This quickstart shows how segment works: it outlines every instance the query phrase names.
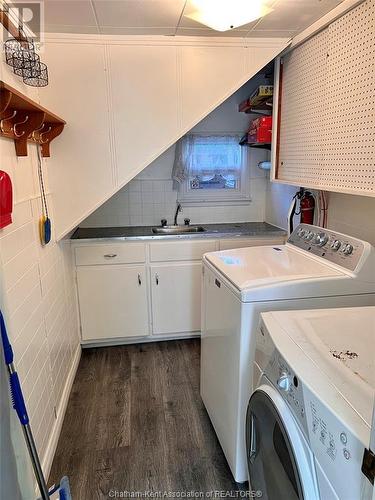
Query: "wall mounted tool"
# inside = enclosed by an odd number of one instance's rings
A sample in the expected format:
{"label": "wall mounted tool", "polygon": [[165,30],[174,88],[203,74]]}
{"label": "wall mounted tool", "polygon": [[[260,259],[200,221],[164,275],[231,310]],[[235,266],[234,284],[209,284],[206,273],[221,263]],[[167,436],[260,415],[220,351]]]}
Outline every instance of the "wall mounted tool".
{"label": "wall mounted tool", "polygon": [[32,432],[18,374],[14,365],[14,354],[7,333],[4,318],[0,310],[0,327],[1,337],[4,354],[5,363],[8,369],[10,390],[13,406],[17,414],[22,427],[23,432],[36,478],[41,495],[42,500],[50,500],[54,499],[65,500],[71,500],[69,484],[67,477],[63,477],[58,486],[53,486],[49,491],[44,477]]}
{"label": "wall mounted tool", "polygon": [[39,230],[40,240],[42,245],[46,245],[50,242],[51,238],[51,221],[49,217],[48,210],[43,174],[42,165],[42,159],[39,145],[37,145],[38,169],[38,174],[40,191],[42,207],[42,215],[39,221]]}

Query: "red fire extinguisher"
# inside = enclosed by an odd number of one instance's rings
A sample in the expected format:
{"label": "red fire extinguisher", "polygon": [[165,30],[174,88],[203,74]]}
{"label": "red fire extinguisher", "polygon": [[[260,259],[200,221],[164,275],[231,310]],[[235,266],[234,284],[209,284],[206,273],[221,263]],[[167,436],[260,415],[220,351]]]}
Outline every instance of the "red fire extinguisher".
{"label": "red fire extinguisher", "polygon": [[304,191],[300,200],[300,211],[301,215],[300,222],[307,224],[313,224],[314,220],[315,199],[312,194],[308,191]]}

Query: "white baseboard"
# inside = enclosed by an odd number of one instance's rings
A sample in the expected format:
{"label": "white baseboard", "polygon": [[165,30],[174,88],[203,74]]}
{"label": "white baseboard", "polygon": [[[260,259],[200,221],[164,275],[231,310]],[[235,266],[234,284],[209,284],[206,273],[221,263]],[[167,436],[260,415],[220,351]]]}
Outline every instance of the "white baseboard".
{"label": "white baseboard", "polygon": [[94,341],[81,341],[81,346],[84,350],[86,348],[99,347],[107,347],[123,345],[129,345],[141,343],[145,343],[165,341],[179,340],[183,340],[200,337],[202,333],[198,332],[186,332],[188,333],[183,333],[164,335],[152,335],[145,337],[134,337],[114,339],[109,339]]}
{"label": "white baseboard", "polygon": [[76,374],[82,351],[79,345],[73,358],[73,362],[64,387],[60,404],[57,410],[57,418],[54,424],[51,435],[48,442],[45,454],[42,461],[42,468],[46,479],[48,479],[53,460],[60,435],[63,422],[67,406],[73,383]]}

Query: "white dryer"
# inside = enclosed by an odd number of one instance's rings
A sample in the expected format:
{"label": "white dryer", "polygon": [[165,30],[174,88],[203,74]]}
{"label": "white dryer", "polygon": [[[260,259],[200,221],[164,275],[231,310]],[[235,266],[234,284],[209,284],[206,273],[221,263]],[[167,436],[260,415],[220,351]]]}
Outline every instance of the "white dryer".
{"label": "white dryer", "polygon": [[312,309],[326,307],[344,307],[375,304],[375,249],[366,242],[314,226],[300,225],[292,234],[285,245],[253,247],[209,253],[203,257],[202,330],[201,357],[201,395],[236,482],[247,481],[247,471],[245,441],[245,416],[252,385],[252,365],[255,347],[255,335],[259,320],[259,313],[263,311],[290,309]]}
{"label": "white dryer", "polygon": [[292,499],[321,500],[372,500],[371,474],[369,479],[361,471],[364,462],[365,450],[370,448],[371,424],[375,390],[375,306],[354,308],[275,312],[263,313],[257,335],[254,368],[254,379],[256,386],[248,405],[246,423],[247,455],[250,485],[253,490],[262,490],[262,498],[266,500]]}

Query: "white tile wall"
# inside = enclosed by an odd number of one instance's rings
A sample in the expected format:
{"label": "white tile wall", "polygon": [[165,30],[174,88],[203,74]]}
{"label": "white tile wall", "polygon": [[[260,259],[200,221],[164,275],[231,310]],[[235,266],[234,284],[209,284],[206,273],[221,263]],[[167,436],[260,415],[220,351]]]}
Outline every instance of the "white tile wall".
{"label": "white tile wall", "polygon": [[[167,218],[171,223],[175,211],[178,192],[174,190],[171,176],[174,159],[175,145],[164,153],[84,221],[81,226],[86,227],[151,225],[160,224],[161,218]],[[267,159],[268,153],[264,150],[250,149],[249,153],[250,189],[252,201],[242,205],[211,205],[193,206],[186,204],[183,208],[182,218],[189,217],[193,223],[237,222],[246,221],[263,221],[265,214],[265,182],[266,174],[257,168],[257,162]],[[251,118],[246,114],[238,112],[238,104],[249,95],[259,83],[260,79],[253,79],[238,91],[197,125],[192,131],[206,133],[237,132],[241,133],[245,131]]]}
{"label": "white tile wall", "polygon": [[[80,226],[85,227],[118,226],[142,226],[160,224],[161,218],[167,218],[171,224],[176,207],[178,192],[173,189],[173,183],[171,179],[150,179],[137,176],[84,221]],[[183,213],[180,218],[189,217],[192,223],[264,221],[266,179],[265,174],[258,169],[257,163],[265,158],[265,153],[256,151],[255,155],[261,159],[251,161],[250,170],[250,181],[251,202],[239,205],[225,205],[218,203],[210,205],[192,206],[188,204],[183,205]],[[145,171],[152,171],[156,177],[159,173],[157,165],[151,164]]]}
{"label": "white tile wall", "polygon": [[[6,139],[0,139],[1,168],[9,173],[12,179],[14,191],[14,202],[13,223],[0,231],[0,306],[4,312],[9,334],[15,353],[15,359],[26,401],[37,447],[43,462],[49,449],[56,422],[55,409],[58,417],[62,410],[61,397],[79,345],[78,322],[70,243],[64,242],[57,244],[53,242],[43,248],[39,242],[38,223],[41,212],[41,203],[38,190],[36,166],[36,146],[29,146],[30,153],[28,157],[16,159],[13,142]],[[52,198],[48,196],[49,208],[53,222]]]}

